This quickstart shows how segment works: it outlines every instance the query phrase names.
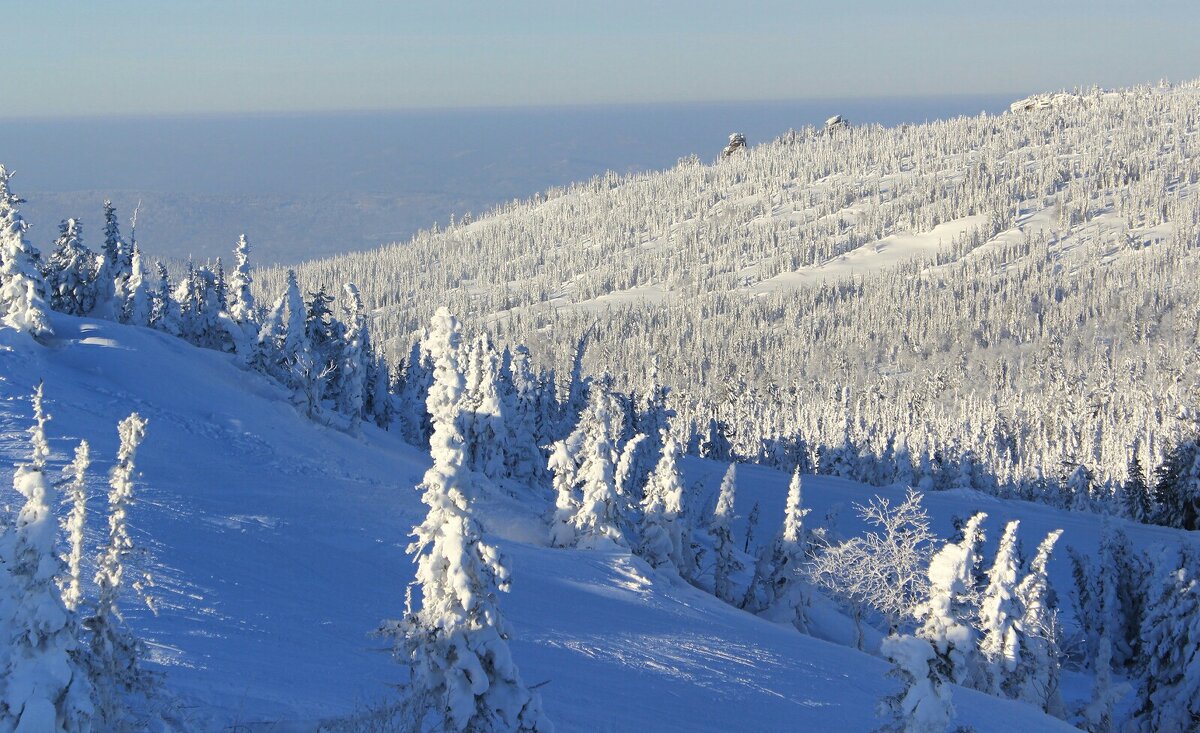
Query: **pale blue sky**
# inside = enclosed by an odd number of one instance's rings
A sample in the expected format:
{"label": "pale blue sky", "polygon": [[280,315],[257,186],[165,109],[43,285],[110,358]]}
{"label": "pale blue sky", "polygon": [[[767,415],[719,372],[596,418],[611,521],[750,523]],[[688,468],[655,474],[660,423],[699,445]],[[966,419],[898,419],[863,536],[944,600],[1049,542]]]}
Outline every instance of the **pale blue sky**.
{"label": "pale blue sky", "polygon": [[0,116],[116,115],[586,104],[592,103],[1014,93],[1086,85],[1117,86],[1163,78],[1177,80],[1200,77],[1200,3],[1195,0],[1055,0],[994,2],[915,0],[712,2],[705,0],[492,1],[272,0],[123,0],[117,3],[43,0],[6,4]]}

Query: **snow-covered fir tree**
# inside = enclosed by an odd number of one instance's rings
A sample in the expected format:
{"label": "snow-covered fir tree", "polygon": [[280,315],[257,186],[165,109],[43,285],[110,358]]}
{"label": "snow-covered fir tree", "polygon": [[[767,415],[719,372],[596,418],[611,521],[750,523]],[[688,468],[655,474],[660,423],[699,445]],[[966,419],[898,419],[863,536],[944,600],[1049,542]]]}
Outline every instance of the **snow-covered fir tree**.
{"label": "snow-covered fir tree", "polygon": [[737,547],[733,536],[732,523],[735,517],[736,481],[736,464],[731,463],[722,480],[711,524],[711,531],[715,541],[714,552],[714,595],[728,603],[735,603],[733,577],[744,568],[737,554]]}
{"label": "snow-covered fir tree", "polygon": [[[509,573],[497,550],[483,540],[481,526],[473,514],[472,503],[478,499],[478,490],[467,467],[463,439],[459,430],[459,410],[465,387],[459,364],[460,332],[457,320],[444,308],[435,315],[430,327],[429,344],[434,360],[434,382],[430,389],[428,408],[435,424],[430,446],[434,462],[421,483],[422,501],[429,509],[425,520],[413,530],[415,538],[407,550],[417,559],[417,571],[409,594],[410,604],[404,619],[384,625],[385,631],[399,637],[399,651],[412,671],[409,691],[413,700],[430,700],[432,724],[451,731],[481,733],[492,731],[553,731],[553,727],[542,711],[539,694],[524,685],[507,646],[510,630],[499,609],[496,592],[508,589]],[[420,590],[420,610],[411,609],[412,590]]]}
{"label": "snow-covered fir tree", "polygon": [[986,669],[985,689],[997,695],[1011,688],[1021,652],[1018,628],[1020,613],[1016,596],[1019,567],[1017,537],[1019,521],[1015,520],[1007,524],[1001,538],[997,552],[987,575],[987,585],[980,600],[979,617],[981,636],[979,647]]}
{"label": "snow-covered fir tree", "polygon": [[136,326],[151,326],[154,312],[154,296],[140,249],[135,245],[132,252],[132,261],[130,275],[123,289],[129,294],[122,310],[122,321]]}
{"label": "snow-covered fir tree", "polygon": [[683,547],[684,535],[682,521],[684,488],[678,466],[680,451],[679,444],[668,434],[663,437],[663,450],[662,455],[645,488],[645,495],[641,505],[642,515],[638,552],[653,568],[668,568],[688,578]]}
{"label": "snow-covered fir tree", "polygon": [[1010,691],[1015,698],[1035,706],[1056,717],[1064,717],[1065,713],[1060,686],[1061,667],[1057,610],[1053,605],[1047,570],[1048,562],[1062,530],[1055,530],[1048,534],[1040,544],[1024,577],[1016,589],[1021,611],[1020,627],[1021,635],[1020,656],[1012,678],[1014,683]]}
{"label": "snow-covered fir tree", "polygon": [[40,337],[51,335],[52,331],[47,313],[45,284],[38,266],[39,253],[25,238],[27,225],[21,217],[18,208],[23,201],[10,188],[11,174],[0,164],[0,320],[5,326]]}
{"label": "snow-covered fir tree", "polygon": [[928,567],[928,599],[917,611],[922,620],[917,634],[931,643],[935,652],[934,664],[942,678],[958,684],[969,684],[979,676],[979,663],[977,651],[978,635],[974,625],[978,603],[975,580],[984,536],[982,525],[987,515],[978,511],[963,526],[961,539],[957,542],[948,542],[931,557]]}
{"label": "snow-covered fir tree", "polygon": [[64,603],[72,612],[77,609],[82,599],[82,565],[85,535],[84,536],[87,509],[86,474],[90,464],[90,447],[85,439],[76,448],[73,461],[64,470],[64,474],[71,482],[66,486],[71,508],[65,524],[68,535],[69,548],[67,558],[66,580],[62,591]]}
{"label": "snow-covered fir tree", "polygon": [[25,500],[13,524],[0,539],[0,558],[4,569],[3,588],[6,597],[0,599],[0,608],[5,614],[3,649],[4,670],[0,678],[0,729],[20,733],[71,733],[91,731],[94,712],[92,683],[81,660],[77,617],[64,601],[59,582],[65,570],[55,547],[59,526],[53,512],[53,488],[46,476],[46,461],[50,451],[44,430],[48,417],[44,408],[41,384],[33,394],[34,425],[31,429],[32,461],[17,468],[13,478],[13,487]]}
{"label": "snow-covered fir tree", "polygon": [[1139,733],[1184,733],[1195,731],[1200,724],[1200,595],[1200,561],[1194,551],[1181,552],[1163,549],[1155,559],[1146,613],[1141,629],[1142,658],[1139,671],[1140,681],[1136,695],[1129,730]]}
{"label": "snow-covered fir tree", "polygon": [[926,639],[905,635],[891,635],[882,642],[881,652],[894,666],[889,675],[900,681],[903,687],[900,691],[883,699],[880,703],[878,713],[886,722],[876,730],[882,733],[946,733],[955,714],[950,691],[931,663],[935,656],[932,646]]}
{"label": "snow-covered fir tree", "polygon": [[126,625],[120,611],[121,593],[126,584],[127,560],[135,548],[128,529],[128,510],[133,501],[137,451],[146,434],[147,421],[134,412],[117,426],[120,440],[116,463],[109,474],[108,517],[108,540],[98,557],[95,581],[97,596],[94,611],[83,623],[89,634],[89,671],[96,694],[96,718],[109,730],[133,730],[143,724],[138,722],[137,712],[131,705],[131,699],[145,701],[153,692],[156,682],[155,677],[142,667],[143,644]]}
{"label": "snow-covered fir tree", "polygon": [[765,561],[758,564],[743,606],[752,612],[768,613],[791,623],[804,633],[808,630],[807,608],[809,604],[804,570],[807,544],[802,518],[809,512],[802,505],[802,480],[798,470],[793,473],[789,485],[782,528],[772,543],[763,549]]}
{"label": "snow-covered fir tree", "polygon": [[83,245],[80,223],[74,219],[66,219],[61,222],[58,235],[44,273],[51,309],[72,315],[87,315],[96,307],[98,294],[96,278],[97,257]]}

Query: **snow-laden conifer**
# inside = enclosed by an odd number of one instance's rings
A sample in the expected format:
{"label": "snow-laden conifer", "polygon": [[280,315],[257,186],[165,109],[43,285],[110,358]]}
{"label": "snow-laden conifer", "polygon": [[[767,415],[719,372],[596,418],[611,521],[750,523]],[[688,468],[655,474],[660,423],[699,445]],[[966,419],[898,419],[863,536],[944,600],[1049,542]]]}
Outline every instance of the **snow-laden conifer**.
{"label": "snow-laden conifer", "polygon": [[344,289],[345,298],[344,303],[347,319],[337,376],[335,394],[338,410],[355,422],[362,418],[367,398],[366,392],[369,360],[373,358],[370,349],[369,335],[366,316],[363,311],[361,297],[356,286],[348,282]]}
{"label": "snow-laden conifer", "polygon": [[77,618],[64,601],[59,581],[65,570],[55,547],[59,525],[53,513],[53,489],[45,474],[49,449],[44,428],[49,418],[44,410],[42,385],[37,386],[33,402],[35,423],[31,430],[32,460],[18,467],[13,476],[14,489],[26,499],[14,522],[0,540],[0,560],[3,564],[5,598],[0,599],[0,610],[5,611],[2,640],[4,667],[0,680],[0,729],[20,733],[71,733],[92,731],[93,710],[91,681],[80,661]]}
{"label": "snow-laden conifer", "polygon": [[153,295],[140,249],[135,245],[133,249],[130,275],[124,288],[129,293],[122,314],[122,320],[127,323],[139,326],[150,326],[153,313]]}
{"label": "snow-laden conifer", "polygon": [[732,523],[735,517],[736,481],[736,464],[731,463],[722,480],[711,524],[711,530],[715,541],[714,552],[715,557],[714,574],[714,595],[728,603],[735,603],[732,576],[741,571],[743,566],[737,555],[737,549],[732,533]]}
{"label": "snow-laden conifer", "polygon": [[663,453],[646,486],[642,507],[639,553],[652,567],[672,569],[682,574],[684,561],[682,520],[684,488],[678,466],[680,452],[679,443],[665,431],[663,435]]}
{"label": "snow-laden conifer", "polygon": [[809,604],[805,575],[806,543],[803,520],[809,510],[803,508],[801,475],[796,469],[789,483],[782,528],[765,552],[765,561],[758,564],[743,606],[754,612],[767,612],[780,619],[790,621],[799,631],[808,632],[807,608]]}
{"label": "snow-laden conifer", "polygon": [[95,255],[83,245],[80,223],[73,218],[61,221],[59,236],[56,240],[45,273],[50,305],[54,310],[72,315],[83,315],[91,313],[97,302],[96,269],[97,263]]}
{"label": "snow-laden conifer", "polygon": [[987,576],[988,583],[980,602],[980,630],[982,635],[979,648],[987,669],[987,689],[993,694],[1001,694],[1011,687],[1012,677],[1017,668],[1021,649],[1018,627],[1020,612],[1016,596],[1018,577],[1017,536],[1019,521],[1013,520],[1006,525],[997,552]]}
{"label": "snow-laden conifer", "polygon": [[1056,609],[1052,605],[1047,569],[1049,559],[1062,530],[1054,530],[1040,544],[1027,572],[1017,588],[1017,597],[1020,604],[1021,654],[1013,678],[1015,682],[1011,691],[1015,698],[1033,705],[1056,717],[1063,717],[1064,711],[1059,683],[1060,671],[1059,628]]}
{"label": "snow-laden conifer", "polygon": [[1143,655],[1138,686],[1129,728],[1136,733],[1192,733],[1200,720],[1200,570],[1194,553],[1163,550],[1156,559],[1154,573],[1149,585],[1150,595],[1141,633]]}
{"label": "snow-laden conifer", "polygon": [[882,642],[881,652],[894,665],[890,675],[902,683],[902,690],[885,698],[880,702],[878,713],[886,722],[878,729],[881,733],[946,733],[955,714],[949,689],[932,664],[935,654],[931,645],[926,639],[905,635],[891,635]]}
{"label": "snow-laden conifer", "polygon": [[51,335],[52,331],[47,314],[48,307],[45,301],[46,290],[42,275],[38,267],[38,251],[24,239],[27,227],[17,208],[23,201],[11,191],[9,186],[12,175],[0,164],[0,322],[13,329],[39,337]]}
{"label": "snow-laden conifer", "polygon": [[472,514],[471,503],[478,495],[465,461],[463,439],[458,427],[459,409],[465,385],[458,361],[460,334],[457,322],[444,307],[434,316],[430,329],[430,346],[434,359],[434,381],[429,393],[428,409],[435,425],[430,444],[433,462],[421,485],[423,503],[430,509],[425,519],[413,532],[415,539],[407,550],[416,557],[417,571],[412,587],[420,591],[420,610],[409,608],[403,621],[387,623],[384,630],[400,637],[400,652],[411,668],[410,690],[414,699],[431,701],[433,724],[451,731],[479,733],[494,731],[550,731],[554,728],[542,711],[539,694],[524,685],[508,648],[509,629],[497,604],[496,591],[508,589],[509,572],[497,550],[483,540],[481,526]]}
{"label": "snow-laden conifer", "polygon": [[979,552],[984,536],[981,526],[987,515],[981,511],[972,516],[963,527],[963,537],[958,543],[948,542],[931,557],[928,568],[928,599],[917,612],[923,620],[917,634],[934,645],[935,657],[933,662],[944,679],[960,684],[968,684],[978,672],[977,633],[974,627],[976,612],[975,574],[979,563]]}
{"label": "snow-laden conifer", "polygon": [[73,462],[64,469],[64,474],[71,482],[66,486],[71,508],[65,524],[67,529],[69,548],[67,558],[67,572],[63,590],[63,601],[72,612],[77,609],[82,598],[82,565],[87,496],[86,491],[86,473],[90,465],[90,451],[88,442],[84,439],[76,448]]}
{"label": "snow-laden conifer", "polygon": [[120,609],[121,590],[128,584],[126,561],[134,549],[128,526],[128,511],[133,501],[137,451],[146,435],[147,421],[135,412],[118,424],[119,445],[116,463],[109,473],[108,518],[107,542],[98,557],[95,579],[97,594],[94,612],[84,623],[89,633],[89,671],[96,693],[96,716],[103,725],[112,730],[134,729],[138,725],[130,698],[145,698],[152,694],[155,678],[140,666],[144,646],[124,622]]}

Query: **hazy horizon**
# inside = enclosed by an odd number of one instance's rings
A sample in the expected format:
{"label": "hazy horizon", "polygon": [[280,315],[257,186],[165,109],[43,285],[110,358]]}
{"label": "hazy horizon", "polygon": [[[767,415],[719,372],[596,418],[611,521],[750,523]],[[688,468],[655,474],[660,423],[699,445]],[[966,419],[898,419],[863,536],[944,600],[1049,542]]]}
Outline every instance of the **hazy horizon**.
{"label": "hazy horizon", "polygon": [[291,262],[405,240],[421,229],[468,212],[478,215],[498,205],[610,171],[625,173],[667,168],[690,154],[711,161],[734,131],[743,132],[752,145],[841,113],[855,123],[896,124],[1007,109],[1011,94],[879,99],[567,106],[542,108],[250,115],[220,115],[40,120],[0,120],[0,161],[17,173],[13,186],[28,202],[23,209],[33,226],[29,237],[44,248],[63,217],[81,218],[86,242],[94,245],[101,200],[110,196],[125,220],[140,200],[138,239],[153,256],[210,258],[227,253],[238,235],[245,232],[255,245],[257,263]]}

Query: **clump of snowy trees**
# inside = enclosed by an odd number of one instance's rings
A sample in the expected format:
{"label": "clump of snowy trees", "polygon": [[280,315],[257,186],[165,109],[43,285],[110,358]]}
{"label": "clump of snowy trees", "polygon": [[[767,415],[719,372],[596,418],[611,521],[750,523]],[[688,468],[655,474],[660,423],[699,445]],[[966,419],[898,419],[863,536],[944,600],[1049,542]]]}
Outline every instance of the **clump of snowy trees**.
{"label": "clump of snowy trees", "polygon": [[82,579],[87,493],[85,477],[91,460],[86,440],[77,447],[74,460],[66,469],[67,498],[71,508],[65,524],[68,535],[63,542],[55,512],[57,483],[48,476],[49,445],[46,434],[47,415],[40,384],[33,397],[34,425],[30,430],[31,460],[15,469],[13,484],[25,501],[16,514],[0,521],[0,665],[0,731],[76,733],[90,731],[133,731],[147,728],[157,679],[141,666],[142,646],[120,616],[120,603],[126,558],[134,548],[127,529],[127,509],[133,498],[136,450],[144,438],[146,422],[135,413],[119,424],[120,446],[116,465],[110,474],[108,538],[98,557],[94,597]]}
{"label": "clump of snowy trees", "polygon": [[388,427],[394,407],[388,363],[373,346],[367,312],[356,287],[346,283],[338,317],[333,313],[334,299],[321,288],[304,298],[293,276],[271,309],[259,307],[253,292],[249,242],[243,234],[235,245],[235,266],[227,280],[220,258],[211,266],[189,263],[177,282],[172,282],[162,262],[150,268],[133,236],[124,239],[113,204],[104,202],[104,240],[99,254],[86,248],[81,221],[65,219],[46,259],[26,239],[27,226],[19,214],[20,199],[9,189],[11,175],[0,165],[0,318],[6,326],[43,338],[51,335],[48,309],[76,316],[98,317],[160,330],[205,348],[236,354],[240,363],[275,380],[289,391],[293,402],[310,417],[344,429],[355,429],[362,420]]}

